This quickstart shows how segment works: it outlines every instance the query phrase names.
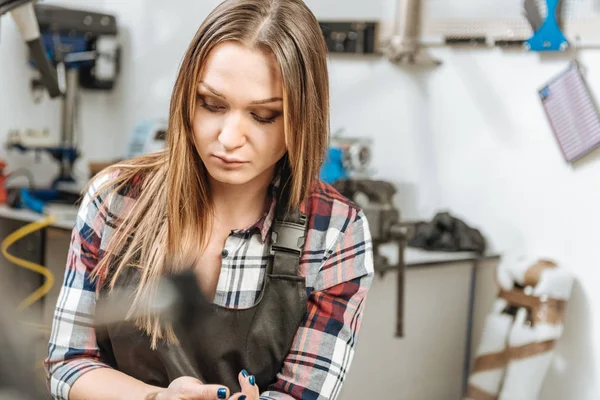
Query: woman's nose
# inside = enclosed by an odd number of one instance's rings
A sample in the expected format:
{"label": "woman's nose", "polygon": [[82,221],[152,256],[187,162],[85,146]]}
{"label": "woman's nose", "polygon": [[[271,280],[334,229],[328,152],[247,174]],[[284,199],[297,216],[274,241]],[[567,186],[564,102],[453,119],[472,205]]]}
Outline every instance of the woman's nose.
{"label": "woman's nose", "polygon": [[241,147],[246,143],[246,131],[244,125],[242,116],[233,114],[227,118],[219,135],[218,140],[224,148],[228,151]]}

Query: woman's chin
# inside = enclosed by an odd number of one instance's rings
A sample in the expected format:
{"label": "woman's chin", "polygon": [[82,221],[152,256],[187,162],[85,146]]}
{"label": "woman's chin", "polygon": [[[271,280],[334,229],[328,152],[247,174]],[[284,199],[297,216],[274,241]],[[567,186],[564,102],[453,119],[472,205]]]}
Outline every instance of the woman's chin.
{"label": "woman's chin", "polygon": [[208,171],[212,179],[213,180],[221,184],[234,185],[242,185],[247,183],[252,180],[254,176],[246,171],[231,171],[223,170],[217,169],[219,170],[210,170]]}

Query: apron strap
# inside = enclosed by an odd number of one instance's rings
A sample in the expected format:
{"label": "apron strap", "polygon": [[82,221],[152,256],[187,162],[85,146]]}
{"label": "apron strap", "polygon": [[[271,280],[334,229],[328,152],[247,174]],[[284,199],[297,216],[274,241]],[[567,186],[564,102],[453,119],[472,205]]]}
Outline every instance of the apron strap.
{"label": "apron strap", "polygon": [[282,221],[278,220],[275,221],[272,229],[270,247],[270,253],[273,257],[272,274],[276,275],[297,276],[299,263],[304,243],[307,224],[307,219],[305,215],[300,214],[302,217],[296,221],[286,220]]}
{"label": "apron strap", "polygon": [[306,234],[308,222],[308,217],[297,209],[289,210],[287,206],[289,193],[288,185],[284,183],[279,201],[277,207],[276,218],[273,224],[269,247],[269,251],[272,256],[273,254],[272,275],[298,276],[298,268]]}

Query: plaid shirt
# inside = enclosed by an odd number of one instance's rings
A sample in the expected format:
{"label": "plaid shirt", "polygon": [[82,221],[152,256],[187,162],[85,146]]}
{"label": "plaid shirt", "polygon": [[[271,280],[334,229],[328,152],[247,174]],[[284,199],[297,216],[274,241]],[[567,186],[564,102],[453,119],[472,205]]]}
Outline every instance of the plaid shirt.
{"label": "plaid shirt", "polygon": [[[363,212],[328,185],[318,181],[314,186],[311,194],[301,209],[310,219],[298,275],[305,277],[308,297],[307,312],[296,334],[293,344],[274,385],[261,394],[260,400],[283,399],[337,399],[352,360],[367,293],[373,277],[373,259],[371,237],[367,221]],[[105,198],[94,198],[97,189],[111,177],[102,176],[95,179],[81,204],[72,237],[64,280],[56,307],[46,364],[50,390],[55,399],[67,399],[72,385],[82,374],[97,368],[108,368],[98,348],[92,324],[98,286],[88,278],[106,245],[110,229],[106,221],[107,216],[122,211],[136,201],[124,193]],[[269,190],[271,198],[270,205],[263,216],[249,229],[231,232],[227,239],[214,304],[232,308],[249,308],[255,304],[263,281],[268,260],[267,238],[274,218],[277,188],[279,180],[275,179]]]}

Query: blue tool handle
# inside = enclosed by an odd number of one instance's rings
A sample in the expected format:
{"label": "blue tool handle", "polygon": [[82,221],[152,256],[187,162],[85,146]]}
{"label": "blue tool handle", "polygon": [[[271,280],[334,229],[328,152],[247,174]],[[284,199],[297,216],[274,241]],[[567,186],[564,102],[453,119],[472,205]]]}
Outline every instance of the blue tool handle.
{"label": "blue tool handle", "polygon": [[525,42],[532,51],[557,51],[564,50],[568,47],[568,42],[557,22],[556,13],[561,0],[546,0],[548,12],[546,20],[543,23],[539,30],[537,30],[531,38]]}
{"label": "blue tool handle", "polygon": [[28,189],[21,189],[21,201],[23,206],[43,215],[46,204],[42,200],[38,199],[32,195]]}

